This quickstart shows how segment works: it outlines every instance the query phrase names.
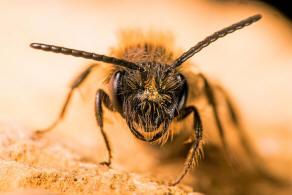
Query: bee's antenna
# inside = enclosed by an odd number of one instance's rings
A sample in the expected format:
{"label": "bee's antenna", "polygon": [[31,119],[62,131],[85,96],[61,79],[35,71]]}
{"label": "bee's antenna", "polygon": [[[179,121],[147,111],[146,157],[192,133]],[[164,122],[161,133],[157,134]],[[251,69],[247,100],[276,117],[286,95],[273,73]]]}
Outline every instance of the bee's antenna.
{"label": "bee's antenna", "polygon": [[179,66],[192,56],[200,51],[211,43],[222,37],[223,37],[228,34],[240,29],[253,23],[259,20],[262,16],[259,14],[250,17],[246,19],[234,24],[219,31],[218,31],[211,35],[207,37],[202,41],[198,43],[193,47],[188,50],[188,51],[184,53],[178,58],[175,61],[171,66],[173,68],[175,68]]}
{"label": "bee's antenna", "polygon": [[31,43],[30,46],[31,47],[35,49],[39,49],[44,51],[48,51],[52,52],[59,53],[67,55],[71,55],[76,57],[80,57],[93,60],[100,61],[107,63],[109,63],[135,70],[138,70],[142,72],[144,71],[144,68],[136,65],[136,64],[122,59],[118,59],[113,57],[109,57],[104,55],[97,54],[84,51],[66,48],[53,45],[49,45],[40,43]]}

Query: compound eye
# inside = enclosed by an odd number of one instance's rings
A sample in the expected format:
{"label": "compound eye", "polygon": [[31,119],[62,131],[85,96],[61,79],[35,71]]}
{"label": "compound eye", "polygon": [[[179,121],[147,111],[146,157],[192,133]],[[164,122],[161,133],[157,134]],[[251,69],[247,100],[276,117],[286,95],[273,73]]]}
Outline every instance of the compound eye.
{"label": "compound eye", "polygon": [[178,82],[182,82],[183,84],[181,88],[180,89],[178,96],[178,104],[177,109],[180,110],[182,109],[186,102],[188,93],[188,87],[185,77],[183,75],[179,74],[177,78],[180,81]]}
{"label": "compound eye", "polygon": [[123,113],[122,109],[123,103],[124,98],[122,92],[124,73],[123,71],[118,71],[114,73],[110,81],[110,89],[112,98],[112,102],[114,106],[117,110],[118,112],[122,114]]}

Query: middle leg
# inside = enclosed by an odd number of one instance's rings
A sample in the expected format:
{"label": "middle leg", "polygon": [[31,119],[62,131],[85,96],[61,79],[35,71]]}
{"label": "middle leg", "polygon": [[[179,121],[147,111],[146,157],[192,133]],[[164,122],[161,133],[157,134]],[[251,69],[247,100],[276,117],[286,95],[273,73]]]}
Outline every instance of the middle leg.
{"label": "middle leg", "polygon": [[223,128],[221,120],[220,120],[218,107],[215,95],[215,92],[213,88],[210,84],[206,77],[202,74],[198,75],[203,79],[204,83],[205,92],[209,103],[212,107],[215,120],[219,133],[220,137],[223,147],[224,152],[227,158],[227,162],[230,163],[231,166],[236,167],[237,167],[238,164],[233,156],[229,147],[226,140],[225,132]]}
{"label": "middle leg", "polygon": [[209,104],[212,106],[215,120],[217,126],[219,131],[220,137],[222,141],[223,146],[225,151],[227,151],[227,144],[224,133],[223,127],[221,121],[219,117],[219,113],[215,96],[214,91],[209,82],[204,75],[200,74],[199,76],[203,79],[204,83],[205,91]]}
{"label": "middle leg", "polygon": [[62,108],[60,113],[56,120],[48,127],[46,129],[38,130],[35,132],[36,136],[38,136],[48,132],[55,128],[64,118],[66,114],[68,107],[69,104],[71,100],[73,92],[80,86],[91,72],[94,67],[98,65],[96,64],[94,64],[90,66],[75,79],[72,84],[69,93],[68,93]]}
{"label": "middle leg", "polygon": [[237,113],[234,105],[229,95],[221,86],[217,85],[215,86],[223,96],[224,99],[227,105],[227,109],[231,120],[236,128],[240,141],[240,142],[249,158],[249,161],[251,161],[253,165],[261,175],[263,175],[267,178],[274,180],[274,176],[270,173],[266,167],[264,166],[263,161],[258,154],[253,146],[250,142],[247,135],[246,136],[245,130]]}

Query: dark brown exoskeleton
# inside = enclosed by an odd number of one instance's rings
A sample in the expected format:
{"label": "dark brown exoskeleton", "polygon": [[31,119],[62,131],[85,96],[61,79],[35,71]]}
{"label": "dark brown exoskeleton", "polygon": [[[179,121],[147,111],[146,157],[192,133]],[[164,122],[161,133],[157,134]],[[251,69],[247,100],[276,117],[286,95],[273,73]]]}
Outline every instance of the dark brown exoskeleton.
{"label": "dark brown exoskeleton", "polygon": [[[109,158],[105,164],[110,166],[112,157],[110,145],[103,127],[103,115],[102,104],[111,111],[118,112],[126,121],[130,130],[135,137],[146,142],[153,142],[158,140],[168,133],[169,126],[174,120],[179,121],[183,120],[189,115],[193,114],[193,126],[195,137],[193,144],[189,152],[189,156],[182,174],[172,185],[178,184],[187,173],[194,161],[195,155],[201,142],[203,130],[200,115],[195,105],[186,106],[186,102],[188,98],[188,89],[191,87],[185,77],[177,68],[187,60],[202,49],[219,38],[260,20],[261,15],[255,15],[212,34],[203,40],[176,59],[169,63],[170,58],[163,54],[164,48],[153,47],[151,44],[146,43],[125,49],[121,58],[108,57],[103,55],[51,45],[36,43],[32,43],[31,47],[37,49],[81,57],[115,65],[109,84],[109,95],[101,89],[97,91],[96,96],[95,107],[96,119],[99,126],[107,147]],[[199,74],[204,84],[204,91],[209,103],[213,108],[215,120],[224,146],[227,149],[223,129],[219,117],[218,110],[212,86],[203,74]],[[88,75],[96,64],[94,64],[87,69],[77,78],[73,84],[58,118],[51,126],[37,133],[43,133],[53,129],[59,121],[63,119],[74,89],[78,88]],[[226,94],[225,97],[230,115],[235,125],[237,125],[238,121],[233,108]],[[157,52],[157,57],[150,58],[150,53]],[[246,141],[243,141],[247,150],[251,150]]]}

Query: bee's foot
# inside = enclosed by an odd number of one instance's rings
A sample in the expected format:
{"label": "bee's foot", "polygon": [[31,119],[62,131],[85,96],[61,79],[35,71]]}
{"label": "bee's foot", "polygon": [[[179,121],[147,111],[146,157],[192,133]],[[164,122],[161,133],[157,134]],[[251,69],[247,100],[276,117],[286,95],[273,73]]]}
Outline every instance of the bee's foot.
{"label": "bee's foot", "polygon": [[41,138],[44,133],[44,131],[40,130],[36,130],[36,132],[35,130],[31,136],[32,141],[33,140],[37,140]]}
{"label": "bee's foot", "polygon": [[108,167],[110,167],[111,163],[109,162],[104,161],[104,162],[99,163],[99,164],[104,165]]}

